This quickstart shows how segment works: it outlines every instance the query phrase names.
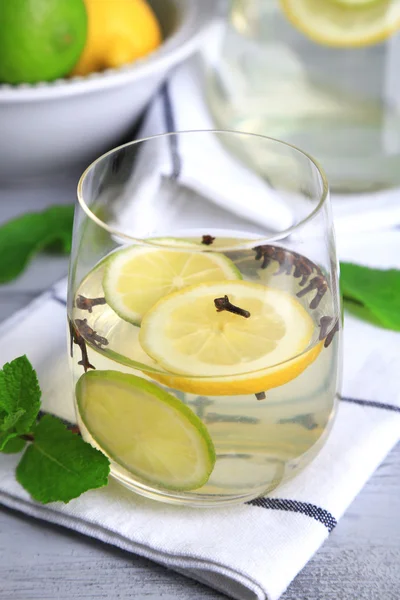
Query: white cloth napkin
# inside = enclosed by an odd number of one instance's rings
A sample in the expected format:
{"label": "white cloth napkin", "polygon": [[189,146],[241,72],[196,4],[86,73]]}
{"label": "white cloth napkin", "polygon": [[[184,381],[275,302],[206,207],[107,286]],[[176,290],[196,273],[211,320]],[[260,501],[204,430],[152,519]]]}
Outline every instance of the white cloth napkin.
{"label": "white cloth napkin", "polygon": [[[138,137],[143,138],[161,133],[174,131],[203,130],[195,136],[163,137],[140,146],[136,160],[136,168],[131,178],[127,194],[134,193],[135,201],[116,217],[120,220],[113,225],[122,228],[133,236],[143,236],[151,229],[153,235],[171,235],[177,214],[181,225],[185,220],[185,212],[191,211],[186,220],[189,224],[195,210],[197,222],[201,218],[223,226],[228,224],[231,230],[243,220],[251,224],[257,232],[261,226],[263,234],[287,229],[294,224],[293,215],[282,193],[272,188],[269,183],[226,148],[216,136],[206,130],[215,129],[202,94],[200,62],[195,58],[190,59],[177,69],[162,87],[147,111]],[[197,210],[201,203],[201,211]]]}
{"label": "white cloth napkin", "polygon": [[[245,167],[233,154],[222,150],[211,134],[202,138],[200,149],[191,139],[179,138],[179,145],[170,140],[161,145],[158,160],[164,162],[166,173],[179,177],[179,182],[193,189],[219,208],[226,209],[273,230],[282,230],[292,224],[291,216],[281,194],[269,187],[266,181]],[[172,131],[200,130],[215,129],[215,124],[209,110],[206,99],[204,70],[199,56],[194,56],[178,67],[161,90],[147,114],[140,132],[141,137]],[[337,235],[352,235],[356,232],[380,230],[400,224],[400,189],[396,189],[370,194],[334,195],[332,201]],[[210,210],[208,203],[204,203],[205,210]],[[154,153],[150,163],[154,166]]]}
{"label": "white cloth napkin", "polygon": [[[153,560],[217,589],[238,600],[277,600],[292,580],[321,545],[361,488],[400,437],[400,377],[398,366],[400,351],[400,334],[377,328],[346,315],[344,339],[344,387],[336,421],[329,439],[314,462],[292,481],[281,486],[268,496],[248,504],[225,508],[203,510],[165,505],[139,497],[112,481],[107,488],[89,492],[65,505],[57,502],[45,507],[34,502],[15,480],[14,470],[19,458],[14,455],[0,455],[0,503],[35,517],[59,524]],[[3,325],[0,330],[0,364],[26,353],[38,372],[43,393],[43,408],[70,420],[74,420],[65,339],[65,282],[61,282]],[[365,235],[340,246],[341,258],[383,267],[400,267],[400,231],[371,235]]]}

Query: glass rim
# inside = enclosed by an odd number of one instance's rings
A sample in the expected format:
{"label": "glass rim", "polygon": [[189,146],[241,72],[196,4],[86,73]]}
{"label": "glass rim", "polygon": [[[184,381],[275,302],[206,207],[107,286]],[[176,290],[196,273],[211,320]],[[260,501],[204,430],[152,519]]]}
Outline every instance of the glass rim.
{"label": "glass rim", "polygon": [[[98,163],[107,157],[117,153],[123,149],[134,145],[160,138],[190,134],[206,133],[219,134],[227,134],[237,136],[247,136],[266,140],[281,146],[285,146],[304,156],[314,165],[322,183],[322,191],[317,205],[302,219],[290,227],[266,236],[258,236],[248,242],[216,248],[216,251],[226,251],[230,249],[246,249],[254,246],[255,241],[257,245],[279,240],[287,237],[314,219],[320,212],[325,205],[329,197],[329,185],[324,169],[314,157],[294,145],[279,139],[260,134],[243,131],[216,129],[196,129],[162,133],[137,139],[118,146],[106,152],[90,163],[80,176],[77,187],[77,200],[80,207],[95,224],[110,234],[131,242],[154,247],[182,249],[182,246],[177,246],[172,243],[168,245],[164,237],[162,244],[157,243],[157,239],[151,239],[135,237],[110,226],[92,212],[84,198],[83,185],[88,175]],[[214,249],[208,247],[198,247],[198,251],[209,251]]]}

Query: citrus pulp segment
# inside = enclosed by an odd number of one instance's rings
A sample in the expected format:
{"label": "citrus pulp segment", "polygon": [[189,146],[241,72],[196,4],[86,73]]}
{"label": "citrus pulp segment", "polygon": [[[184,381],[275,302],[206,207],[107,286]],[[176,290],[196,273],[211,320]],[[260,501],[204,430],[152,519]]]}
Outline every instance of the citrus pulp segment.
{"label": "citrus pulp segment", "polygon": [[[139,335],[140,344],[147,354],[169,373],[151,373],[152,377],[168,385],[187,392],[215,395],[254,393],[281,385],[296,377],[316,358],[322,347],[320,343],[310,347],[315,327],[314,321],[296,298],[283,291],[244,281],[227,281],[215,283],[206,283],[188,287],[162,298],[144,317]],[[226,311],[217,312],[214,300],[228,296],[230,303],[249,312],[248,318]]]}
{"label": "citrus pulp segment", "polygon": [[143,316],[160,298],[175,291],[195,283],[240,279],[240,272],[230,260],[221,254],[212,252],[195,252],[132,246],[127,249],[121,250],[111,255],[107,261],[103,284],[106,301],[117,314],[123,319],[134,324],[140,324]]}
{"label": "citrus pulp segment", "polygon": [[207,482],[215,463],[215,452],[212,440],[204,424],[188,407],[175,397],[161,389],[157,385],[136,376],[115,371],[91,371],[81,376],[76,387],[76,394],[78,409],[83,423],[94,440],[113,460],[138,477],[149,483],[173,490],[190,490],[199,488]]}

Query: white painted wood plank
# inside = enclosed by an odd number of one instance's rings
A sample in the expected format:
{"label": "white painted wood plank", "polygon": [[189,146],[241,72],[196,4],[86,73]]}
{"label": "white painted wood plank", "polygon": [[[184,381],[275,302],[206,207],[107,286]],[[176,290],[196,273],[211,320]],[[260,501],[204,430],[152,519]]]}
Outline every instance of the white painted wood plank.
{"label": "white painted wood plank", "polygon": [[[159,598],[166,600],[222,600],[224,596],[148,561],[57,527],[33,520],[7,510],[0,510],[0,600],[95,600],[103,598],[124,600],[137,599],[155,600]],[[398,600],[400,592],[400,445],[388,457],[355,500],[326,543],[295,580],[281,600]]]}

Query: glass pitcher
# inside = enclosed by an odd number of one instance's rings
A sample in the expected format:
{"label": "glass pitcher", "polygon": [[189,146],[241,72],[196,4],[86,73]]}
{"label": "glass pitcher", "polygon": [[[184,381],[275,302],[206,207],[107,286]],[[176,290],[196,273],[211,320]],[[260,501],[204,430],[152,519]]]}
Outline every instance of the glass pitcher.
{"label": "glass pitcher", "polygon": [[304,149],[319,160],[325,168],[333,190],[337,192],[367,192],[393,187],[400,184],[400,2],[396,0],[231,0],[229,15],[218,55],[209,63],[207,71],[207,96],[217,127],[259,133],[281,139]]}

